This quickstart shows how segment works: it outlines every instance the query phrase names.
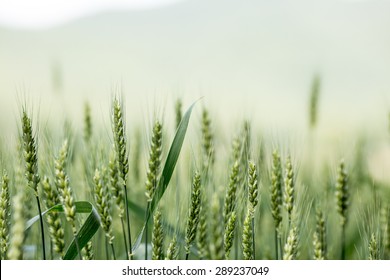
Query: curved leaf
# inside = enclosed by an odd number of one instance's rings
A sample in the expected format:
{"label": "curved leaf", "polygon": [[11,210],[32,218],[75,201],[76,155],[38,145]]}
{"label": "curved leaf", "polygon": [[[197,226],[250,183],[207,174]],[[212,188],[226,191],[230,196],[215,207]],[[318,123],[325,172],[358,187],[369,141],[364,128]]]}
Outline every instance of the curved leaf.
{"label": "curved leaf", "polygon": [[[78,201],[74,203],[76,208],[76,213],[89,213],[89,215],[85,221],[81,228],[77,234],[78,243],[81,250],[88,242],[94,235],[100,227],[100,217],[96,210],[90,202],[84,201]],[[70,260],[75,258],[78,254],[77,247],[74,238],[72,242],[68,248],[66,253],[63,260]],[[53,212],[64,213],[64,208],[62,204],[58,204],[43,212],[42,215],[43,216],[48,213]],[[33,224],[39,220],[39,214],[29,220],[26,224],[25,230],[28,230]]]}

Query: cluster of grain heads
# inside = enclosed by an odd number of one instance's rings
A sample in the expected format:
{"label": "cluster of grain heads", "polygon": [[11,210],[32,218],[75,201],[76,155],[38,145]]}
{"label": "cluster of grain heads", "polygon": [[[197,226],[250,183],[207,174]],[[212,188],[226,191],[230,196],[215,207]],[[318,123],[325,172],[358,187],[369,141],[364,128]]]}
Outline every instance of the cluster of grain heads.
{"label": "cluster of grain heads", "polygon": [[298,251],[298,234],[297,227],[292,225],[289,231],[288,237],[284,247],[283,256],[283,260],[292,260],[296,259]]}
{"label": "cluster of grain heads", "polygon": [[211,257],[214,260],[220,260],[224,259],[225,255],[224,250],[223,229],[223,225],[221,222],[222,215],[220,210],[221,210],[219,198],[215,192],[211,202],[211,238],[209,246],[210,247]]}
{"label": "cluster of grain heads", "polygon": [[128,255],[130,259],[133,259],[132,245],[131,236],[131,229],[129,213],[127,187],[127,177],[129,168],[128,163],[127,142],[125,132],[125,128],[122,105],[118,99],[114,98],[112,106],[113,106],[112,125],[114,139],[115,149],[116,161],[118,165],[119,175],[124,191],[125,204],[127,225],[128,249]]}
{"label": "cluster of grain heads", "polygon": [[322,260],[326,259],[326,251],[327,247],[326,234],[326,227],[324,215],[321,209],[317,207],[316,214],[316,226],[315,231],[313,236],[314,258],[314,259],[318,260]]}
{"label": "cluster of grain heads", "polygon": [[[150,151],[148,166],[146,183],[145,184],[146,190],[145,194],[147,199],[147,205],[145,213],[146,213],[146,219],[148,218],[149,212],[150,202],[152,201],[154,193],[157,187],[158,182],[158,178],[160,170],[162,149],[162,126],[159,121],[155,121],[153,128]],[[145,231],[145,259],[148,259],[147,252],[148,252],[147,248],[148,240],[148,224],[146,224]]]}
{"label": "cluster of grain heads", "polygon": [[153,222],[152,243],[152,260],[163,260],[164,258],[164,253],[163,249],[164,237],[163,227],[161,219],[161,213],[159,209],[156,209],[153,218]]}
{"label": "cluster of grain heads", "polygon": [[341,244],[341,259],[344,260],[345,258],[345,231],[347,220],[348,198],[349,200],[348,185],[348,177],[347,173],[345,169],[345,165],[344,160],[341,160],[340,164],[339,164],[337,173],[336,192],[336,197],[337,211],[339,214],[341,219],[340,221],[342,229]]}
{"label": "cluster of grain heads", "polygon": [[165,260],[177,260],[178,258],[178,248],[177,239],[175,235],[170,243],[169,243]]}
{"label": "cluster of grain heads", "polygon": [[[65,244],[64,239],[65,234],[60,217],[58,213],[54,211],[51,211],[46,214],[47,224],[48,224],[51,243],[55,252],[62,258],[64,255]],[[60,203],[60,199],[56,190],[54,190],[48,178],[45,175],[41,183],[43,191],[44,197],[44,202],[47,209],[49,209],[56,205]]]}
{"label": "cluster of grain heads", "polygon": [[4,172],[1,182],[0,206],[0,232],[1,260],[5,260],[6,258],[9,240],[9,228],[10,206],[10,202],[9,183],[9,179],[5,171]]}
{"label": "cluster of grain heads", "polygon": [[284,205],[286,210],[288,214],[288,218],[289,226],[291,223],[292,215],[294,204],[294,192],[295,176],[294,171],[291,160],[291,156],[289,155],[286,160],[286,167],[284,183],[285,187],[284,200]]}
{"label": "cluster of grain heads", "polygon": [[114,247],[113,242],[114,237],[112,231],[112,222],[111,203],[111,199],[109,190],[107,185],[103,177],[105,176],[105,169],[102,170],[96,169],[95,174],[93,179],[95,184],[95,199],[97,207],[98,212],[101,220],[101,226],[105,233],[106,238],[106,242],[111,246],[112,253],[114,260],[116,259]]}
{"label": "cluster of grain heads", "polygon": [[208,167],[213,164],[215,159],[214,157],[213,136],[211,126],[211,122],[208,111],[204,107],[202,114],[202,124],[201,129],[202,133],[202,137],[203,159],[203,163],[206,171]]}
{"label": "cluster of grain heads", "polygon": [[10,245],[8,250],[7,257],[10,260],[19,260],[23,259],[23,247],[25,235],[25,214],[24,216],[25,209],[23,203],[23,197],[24,195],[22,190],[18,189],[16,194],[13,198],[12,203],[13,208],[12,225],[10,231]]}
{"label": "cluster of grain heads", "polygon": [[368,259],[371,260],[379,260],[379,249],[376,236],[374,235],[376,234],[372,234],[370,239],[368,248],[369,250],[369,254]]}
{"label": "cluster of grain heads", "polygon": [[45,242],[43,222],[42,214],[39,196],[38,191],[38,185],[40,181],[40,177],[38,171],[38,163],[36,142],[33,133],[31,120],[28,116],[25,108],[23,108],[22,119],[22,132],[23,152],[25,163],[25,174],[27,181],[29,187],[33,189],[35,195],[39,213],[42,244],[43,259],[45,260],[46,258]]}
{"label": "cluster of grain heads", "polygon": [[283,179],[282,174],[282,169],[280,156],[278,150],[274,150],[272,155],[273,159],[272,161],[271,180],[271,190],[270,188],[271,196],[271,210],[272,216],[274,220],[275,230],[275,252],[276,252],[275,256],[277,260],[279,252],[278,247],[281,252],[281,245],[280,247],[281,239],[281,234],[280,230],[282,219],[281,211],[282,197],[282,183]]}
{"label": "cluster of grain heads", "polygon": [[201,190],[201,177],[199,173],[195,172],[192,185],[191,200],[191,204],[189,209],[186,229],[185,244],[186,259],[188,260],[190,252],[191,246],[195,239],[200,216],[201,200],[202,193]]}

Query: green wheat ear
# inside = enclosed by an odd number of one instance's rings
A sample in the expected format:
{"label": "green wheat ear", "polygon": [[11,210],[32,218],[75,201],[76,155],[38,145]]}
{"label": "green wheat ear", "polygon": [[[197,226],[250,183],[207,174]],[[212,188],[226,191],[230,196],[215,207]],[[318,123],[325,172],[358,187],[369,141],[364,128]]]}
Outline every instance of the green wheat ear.
{"label": "green wheat ear", "polygon": [[76,209],[72,190],[70,186],[69,178],[66,171],[66,167],[68,158],[68,151],[69,147],[68,144],[68,140],[64,140],[63,144],[55,161],[55,176],[56,180],[55,183],[58,190],[59,190],[61,202],[64,206],[64,210],[65,216],[67,220],[70,224],[72,228],[72,231],[74,235],[77,233],[76,224]]}
{"label": "green wheat ear", "polygon": [[295,260],[297,256],[298,242],[298,236],[297,227],[293,226],[292,226],[289,232],[289,233],[286,244],[285,243],[284,250],[283,259],[286,260]]}
{"label": "green wheat ear", "polygon": [[254,216],[254,210],[251,205],[252,204],[249,204],[247,210],[247,214],[246,214],[243,226],[242,247],[243,245],[243,255],[245,260],[254,260],[253,243],[252,235],[253,231],[252,224],[252,219]]}
{"label": "green wheat ear", "polygon": [[227,226],[230,216],[234,209],[236,205],[236,196],[238,181],[239,166],[238,161],[235,161],[232,167],[230,174],[229,184],[227,189],[226,191],[224,207],[224,222],[225,226]]}
{"label": "green wheat ear", "polygon": [[201,176],[197,171],[194,176],[192,185],[191,202],[190,208],[188,214],[187,224],[186,228],[185,247],[185,251],[187,255],[186,257],[188,260],[188,254],[189,256],[191,246],[196,237],[196,233],[199,221],[201,204]]}
{"label": "green wheat ear", "polygon": [[235,210],[234,212],[233,210],[229,216],[229,218],[225,228],[224,237],[224,243],[225,255],[225,259],[229,259],[230,252],[232,248],[234,239],[234,235],[236,224],[236,219],[237,219]]}
{"label": "green wheat ear", "polygon": [[284,181],[285,189],[284,203],[288,216],[289,224],[291,224],[292,214],[294,206],[294,192],[295,176],[291,160],[291,156],[289,155],[286,160],[286,173]]}
{"label": "green wheat ear", "polygon": [[176,235],[169,244],[167,251],[167,254],[165,260],[177,260],[178,256],[178,247]]}
{"label": "green wheat ear", "polygon": [[28,186],[32,188],[37,196],[38,194],[38,183],[40,182],[40,178],[38,172],[38,163],[36,143],[33,135],[32,128],[31,119],[27,115],[26,111],[23,109],[22,122],[22,129],[23,149],[23,153],[25,161],[25,168],[26,172],[25,174],[28,184]]}
{"label": "green wheat ear", "polygon": [[0,232],[1,260],[5,260],[6,258],[8,248],[9,236],[9,226],[10,220],[9,222],[10,214],[10,202],[9,183],[9,179],[5,171],[2,177],[1,185],[0,206]]}
{"label": "green wheat ear", "polygon": [[147,198],[148,202],[151,202],[157,185],[158,177],[161,163],[162,145],[162,126],[160,122],[156,121],[154,125],[153,130],[149,159],[149,165],[147,173],[147,179],[145,184],[146,186],[146,190],[145,194]]}
{"label": "green wheat ear", "polygon": [[112,244],[114,237],[112,231],[112,224],[111,203],[111,199],[108,187],[105,183],[103,178],[105,174],[105,170],[100,171],[99,169],[96,169],[93,179],[95,184],[95,200],[97,205],[97,209],[101,220],[101,226],[105,233],[108,244]]}
{"label": "green wheat ear", "polygon": [[348,207],[349,202],[348,200],[349,196],[348,189],[348,175],[345,169],[345,164],[343,160],[339,163],[336,187],[336,193],[337,211],[341,217],[341,225],[344,226],[347,222],[347,214],[346,214]]}
{"label": "green wheat ear", "polygon": [[205,170],[210,165],[213,165],[215,159],[214,156],[213,136],[211,126],[211,122],[208,111],[204,108],[202,114],[202,128],[201,126],[202,134],[203,158]]}
{"label": "green wheat ear", "polygon": [[25,235],[25,218],[24,211],[25,213],[23,202],[23,192],[19,189],[17,193],[13,198],[12,204],[13,206],[13,216],[12,218],[13,222],[10,231],[10,243],[8,252],[7,257],[10,260],[19,260],[23,259],[23,247]]}
{"label": "green wheat ear", "polygon": [[273,219],[274,219],[275,227],[279,234],[280,226],[282,219],[281,213],[282,193],[282,171],[281,162],[278,150],[274,150],[273,155],[272,169],[271,176],[271,208]]}
{"label": "green wheat ear", "polygon": [[[49,226],[49,232],[54,251],[62,257],[64,256],[65,243],[64,239],[65,234],[59,214],[56,212],[49,212],[46,214],[47,218],[47,222]],[[57,191],[54,190],[48,178],[45,176],[42,181],[41,185],[42,185],[43,192],[45,199],[44,201],[47,208],[48,209],[60,203],[60,200]]]}
{"label": "green wheat ear", "polygon": [[225,255],[224,249],[223,230],[223,224],[221,221],[222,215],[221,215],[219,199],[215,192],[213,196],[211,206],[211,234],[212,240],[210,246],[210,250],[212,259],[215,260],[220,260],[224,259]]}
{"label": "green wheat ear", "polygon": [[89,103],[85,103],[84,108],[84,140],[88,143],[90,142],[92,135],[92,126],[91,109]]}
{"label": "green wheat ear", "polygon": [[369,260],[379,260],[379,249],[376,236],[374,235],[376,234],[372,234],[370,239],[368,248],[369,250]]}
{"label": "green wheat ear", "polygon": [[320,208],[316,208],[316,226],[315,231],[313,236],[314,258],[314,259],[318,260],[322,260],[326,259],[326,250],[327,246],[326,235],[326,224],[323,212]]}
{"label": "green wheat ear", "polygon": [[161,213],[159,209],[156,209],[153,218],[153,222],[152,243],[152,260],[163,260],[164,258],[163,253],[164,255],[163,246],[164,236],[162,223],[161,218]]}

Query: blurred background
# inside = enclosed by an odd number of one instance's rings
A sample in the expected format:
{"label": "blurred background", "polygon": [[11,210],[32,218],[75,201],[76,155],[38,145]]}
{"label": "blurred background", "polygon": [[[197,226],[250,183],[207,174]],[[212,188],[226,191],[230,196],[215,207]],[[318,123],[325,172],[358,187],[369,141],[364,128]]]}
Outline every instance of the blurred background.
{"label": "blurred background", "polygon": [[[109,106],[112,95],[119,87],[123,90],[129,124],[140,121],[149,124],[153,112],[170,115],[176,98],[181,97],[185,108],[201,97],[221,129],[246,118],[251,119],[254,125],[277,138],[281,135],[290,134],[297,142],[306,135],[309,125],[309,104],[311,89],[316,76],[320,81],[317,134],[325,143],[354,143],[357,134],[372,138],[376,147],[388,140],[390,97],[390,1],[372,0],[361,1],[343,0],[246,0],[153,0],[75,1],[16,0],[0,2],[0,127],[10,132],[17,125],[21,105],[27,101],[44,121],[49,122],[59,118],[71,118],[75,126],[81,124],[84,102],[90,102],[95,120],[104,120],[109,129]],[[390,154],[379,148],[377,157]]]}

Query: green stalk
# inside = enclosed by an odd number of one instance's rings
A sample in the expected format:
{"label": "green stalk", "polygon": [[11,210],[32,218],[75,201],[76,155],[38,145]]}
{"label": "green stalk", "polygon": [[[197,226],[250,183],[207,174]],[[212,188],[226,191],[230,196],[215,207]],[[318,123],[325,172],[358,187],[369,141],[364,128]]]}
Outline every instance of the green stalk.
{"label": "green stalk", "polygon": [[124,192],[126,212],[127,225],[127,229],[129,242],[129,256],[131,260],[135,259],[133,257],[132,245],[131,234],[130,222],[129,213],[129,207],[127,193],[127,188],[125,183],[124,186]]}
{"label": "green stalk", "polygon": [[128,248],[127,241],[126,232],[125,228],[124,221],[123,217],[121,217],[121,224],[124,241],[124,244],[126,252],[128,252]]}

